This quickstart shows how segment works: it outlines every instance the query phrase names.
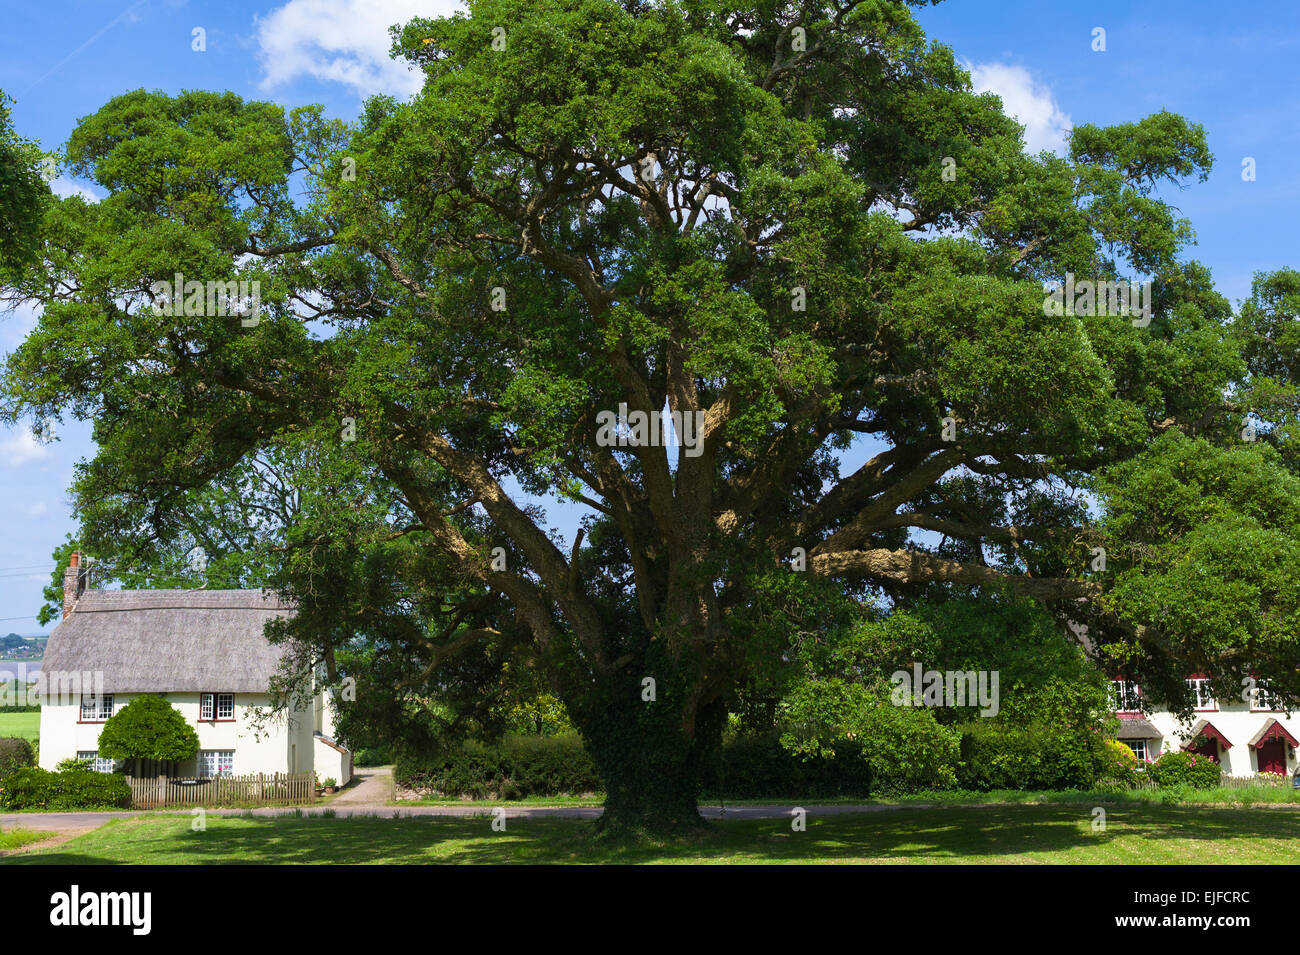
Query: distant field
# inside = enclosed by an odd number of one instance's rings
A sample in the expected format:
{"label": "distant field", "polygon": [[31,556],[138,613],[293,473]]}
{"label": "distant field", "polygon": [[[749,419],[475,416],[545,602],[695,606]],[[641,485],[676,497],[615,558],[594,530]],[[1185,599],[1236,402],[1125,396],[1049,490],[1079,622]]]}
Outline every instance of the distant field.
{"label": "distant field", "polygon": [[39,741],[40,712],[7,713],[0,711],[0,737],[19,737],[26,738],[34,742]]}

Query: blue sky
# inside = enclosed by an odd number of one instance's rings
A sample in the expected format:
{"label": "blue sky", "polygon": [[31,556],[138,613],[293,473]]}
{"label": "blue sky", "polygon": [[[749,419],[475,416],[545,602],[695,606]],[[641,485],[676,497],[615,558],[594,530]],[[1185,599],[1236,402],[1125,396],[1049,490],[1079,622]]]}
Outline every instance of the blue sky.
{"label": "blue sky", "polygon": [[[1200,243],[1191,254],[1210,266],[1221,291],[1235,302],[1247,296],[1254,273],[1300,263],[1293,239],[1300,216],[1300,101],[1300,6],[1285,0],[1232,7],[1210,1],[1053,3],[1042,0],[949,0],[917,14],[930,37],[946,44],[970,67],[977,86],[999,92],[1009,112],[1025,123],[1030,147],[1058,149],[1071,125],[1127,122],[1166,108],[1204,125],[1217,162],[1209,181],[1166,196],[1192,220]],[[0,89],[17,99],[13,117],[18,130],[52,150],[64,143],[79,118],[92,113],[112,96],[133,89],[220,89],[292,106],[321,102],[331,115],[351,119],[370,92],[410,93],[416,77],[387,59],[387,24],[453,11],[451,0],[289,0],[279,3],[154,1],[9,4],[0,43]],[[0,428],[0,621],[0,632],[43,633],[34,618],[49,571],[50,553],[74,527],[65,494],[76,461],[93,453],[88,426],[68,421],[52,444],[38,444],[26,430]],[[36,317],[27,309],[0,316],[0,355],[12,350]],[[1254,157],[1258,178],[1246,183],[1240,177],[1243,157]],[[55,188],[66,194],[91,185],[60,178]],[[1092,50],[1097,27],[1105,29],[1105,52]],[[194,50],[196,28],[203,30],[204,51]],[[567,525],[568,516],[555,512],[552,523]]]}

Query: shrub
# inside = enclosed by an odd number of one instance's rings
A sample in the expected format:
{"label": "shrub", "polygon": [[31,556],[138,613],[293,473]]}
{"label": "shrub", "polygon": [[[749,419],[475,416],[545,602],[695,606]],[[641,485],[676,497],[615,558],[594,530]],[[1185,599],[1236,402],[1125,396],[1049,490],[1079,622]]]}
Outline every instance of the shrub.
{"label": "shrub", "polygon": [[431,757],[400,756],[396,765],[395,778],[399,785],[457,798],[508,799],[565,794],[579,794],[599,791],[601,786],[593,763],[576,735],[554,737],[508,736],[493,745],[470,741]]}
{"label": "shrub", "polygon": [[122,761],[139,760],[182,761],[192,758],[199,749],[198,735],[177,709],[160,696],[143,694],[133,700],[106,721],[99,736],[98,750],[101,757]]}
{"label": "shrub", "polygon": [[34,767],[23,768],[7,776],[0,785],[0,808],[11,810],[30,809],[67,810],[111,807],[116,808],[128,808],[131,800],[130,788],[123,776],[116,774],[97,773],[81,765],[59,772],[53,772]]}
{"label": "shrub", "polygon": [[359,767],[388,766],[394,762],[394,756],[390,749],[385,747],[364,747],[354,753],[354,765]]}
{"label": "shrub", "polygon": [[[576,734],[555,737],[507,736],[494,745],[471,742],[431,757],[400,756],[395,767],[397,785],[456,798],[491,799],[517,799],[532,796],[580,795],[604,790],[595,766]],[[871,791],[871,770],[860,742],[848,741],[831,751],[805,757],[785,749],[776,735],[741,737],[723,744],[721,759],[709,768],[702,782],[702,796],[717,798],[823,798],[843,796],[867,797]]]}
{"label": "shrub", "polygon": [[714,765],[703,781],[703,797],[743,799],[764,798],[823,798],[847,796],[867,797],[871,791],[871,771],[859,742],[847,741],[828,750],[805,756],[787,749],[777,735],[752,735],[738,737],[723,744],[720,762]]}
{"label": "shrub", "polygon": [[1185,751],[1171,751],[1163,754],[1147,769],[1148,774],[1162,789],[1178,786],[1185,786],[1195,789],[1205,789],[1214,788],[1220,785],[1221,775],[1220,767],[1206,756]]}
{"label": "shrub", "polygon": [[12,737],[10,738],[0,738],[0,778],[20,769],[35,765],[36,760],[34,751],[29,741],[23,738]]}
{"label": "shrub", "polygon": [[1094,788],[1106,764],[1106,753],[1103,741],[1099,734],[1076,728],[1046,725],[1011,726],[999,722],[981,721],[963,726],[961,745],[961,764],[958,775],[961,788],[977,791],[1005,790],[1061,790]]}
{"label": "shrub", "polygon": [[920,790],[949,788],[956,784],[960,749],[960,734],[954,729],[940,725],[930,710],[879,703],[864,715],[857,738],[870,770],[875,791],[881,794],[902,794]]}
{"label": "shrub", "polygon": [[1138,759],[1131,748],[1118,740],[1106,739],[1104,743],[1098,784],[1106,788],[1126,789],[1131,787],[1137,782],[1139,771]]}

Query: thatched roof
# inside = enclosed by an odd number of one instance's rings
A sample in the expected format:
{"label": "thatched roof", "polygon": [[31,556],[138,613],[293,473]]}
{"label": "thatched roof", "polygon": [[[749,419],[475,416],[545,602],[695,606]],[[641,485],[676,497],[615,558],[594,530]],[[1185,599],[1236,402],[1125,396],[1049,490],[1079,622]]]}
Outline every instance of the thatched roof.
{"label": "thatched roof", "polygon": [[1133,739],[1138,740],[1158,739],[1162,737],[1162,733],[1147,719],[1139,717],[1121,717],[1117,738],[1121,740]]}
{"label": "thatched roof", "polygon": [[269,644],[263,633],[267,621],[292,613],[292,606],[272,593],[259,590],[171,590],[87,591],[78,598],[74,609],[50,635],[42,666],[43,673],[102,671],[104,693],[192,691],[265,692],[286,648]]}

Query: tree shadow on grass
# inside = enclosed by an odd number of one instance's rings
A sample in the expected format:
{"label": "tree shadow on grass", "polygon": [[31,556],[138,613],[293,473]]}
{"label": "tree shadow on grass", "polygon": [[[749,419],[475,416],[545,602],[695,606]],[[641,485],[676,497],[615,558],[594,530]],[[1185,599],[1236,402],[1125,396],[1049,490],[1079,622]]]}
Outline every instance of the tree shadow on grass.
{"label": "tree shadow on grass", "polygon": [[807,832],[794,832],[788,818],[711,823],[699,834],[676,840],[617,845],[598,840],[593,823],[575,820],[510,818],[504,832],[493,831],[490,816],[471,818],[404,817],[209,817],[206,831],[191,832],[189,817],[154,817],[113,823],[56,849],[5,858],[3,864],[86,865],[132,863],[159,864],[512,864],[689,862],[710,863],[788,862],[968,863],[973,862],[1143,862],[1190,863],[1259,861],[1300,851],[1300,814],[1288,811],[1139,806],[1108,809],[1105,831],[1094,831],[1092,810],[1085,806],[1017,806],[962,809],[930,809],[819,816],[810,808]]}

